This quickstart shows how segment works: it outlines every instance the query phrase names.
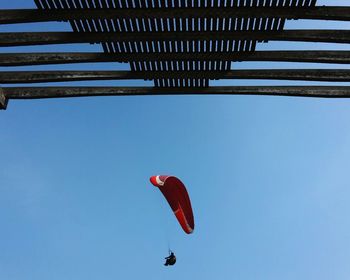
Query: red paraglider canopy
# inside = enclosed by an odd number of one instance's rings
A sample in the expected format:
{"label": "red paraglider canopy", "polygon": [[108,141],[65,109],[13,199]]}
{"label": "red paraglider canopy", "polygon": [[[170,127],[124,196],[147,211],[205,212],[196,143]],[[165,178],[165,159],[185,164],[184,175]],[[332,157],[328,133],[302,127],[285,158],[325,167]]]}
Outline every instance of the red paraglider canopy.
{"label": "red paraglider canopy", "polygon": [[192,208],[189,196],[185,186],[179,179],[173,176],[161,175],[156,176],[151,176],[150,180],[153,185],[159,188],[168,202],[174,213],[178,221],[185,232],[189,234],[193,232],[194,228],[194,219],[193,215]]}

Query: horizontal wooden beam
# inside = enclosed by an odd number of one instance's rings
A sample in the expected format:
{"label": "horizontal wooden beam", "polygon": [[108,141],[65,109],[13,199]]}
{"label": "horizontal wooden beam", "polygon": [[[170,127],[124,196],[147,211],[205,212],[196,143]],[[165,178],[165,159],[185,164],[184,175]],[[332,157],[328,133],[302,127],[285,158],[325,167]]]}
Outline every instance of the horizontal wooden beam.
{"label": "horizontal wooden beam", "polygon": [[215,32],[211,31],[205,32],[193,32],[189,31],[181,32],[122,32],[118,33],[114,32],[79,33],[69,32],[18,32],[0,33],[0,47],[18,46],[35,45],[60,44],[83,43],[118,42],[133,42],[138,43],[142,42],[163,41],[173,41],[218,40],[253,40],[264,41],[268,40],[273,41],[293,41],[316,42],[341,43],[350,43],[350,30],[284,30],[282,31],[227,31]]}
{"label": "horizontal wooden beam", "polygon": [[0,66],[20,66],[35,65],[58,64],[83,63],[104,62],[129,62],[132,57],[130,54],[122,54],[118,53],[114,54],[100,53],[96,53],[80,52],[72,53],[66,52],[68,53],[0,53]]}
{"label": "horizontal wooden beam", "polygon": [[52,10],[38,10],[34,9],[20,10],[0,10],[0,24],[24,23],[35,22],[58,21],[93,19],[132,19],[141,18],[146,19],[177,18],[271,18],[298,19],[332,20],[341,21],[350,21],[350,7],[338,7],[332,6],[324,7],[320,6],[318,7],[214,7],[208,8],[208,7],[166,8],[134,8],[112,9],[86,9]]}
{"label": "horizontal wooden beam", "polygon": [[267,95],[278,96],[322,97],[327,98],[350,98],[350,87],[346,86],[234,86],[232,87],[228,86],[226,87],[192,88],[169,88],[143,87],[6,87],[2,88],[4,96],[8,99],[30,99],[53,98],[76,97],[103,96],[110,96],[159,95],[220,95],[257,95],[263,96]]}
{"label": "horizontal wooden beam", "polygon": [[140,79],[144,80],[165,79],[208,79],[212,80],[223,79],[254,79],[277,80],[292,80],[315,81],[340,82],[350,82],[350,69],[265,69],[261,70],[240,70],[218,71],[129,71],[0,71],[0,83],[5,84],[32,83],[63,82],[70,81],[115,80],[125,80]]}
{"label": "horizontal wooden beam", "polygon": [[165,61],[213,61],[217,60],[234,61],[274,61],[297,62],[329,63],[342,64],[350,64],[350,51],[257,51],[253,52],[240,52],[222,53],[218,52],[206,53],[121,53],[110,54],[104,53],[0,53],[0,66],[16,66],[33,65],[56,64],[81,63],[106,62],[125,62],[140,61],[144,62]]}

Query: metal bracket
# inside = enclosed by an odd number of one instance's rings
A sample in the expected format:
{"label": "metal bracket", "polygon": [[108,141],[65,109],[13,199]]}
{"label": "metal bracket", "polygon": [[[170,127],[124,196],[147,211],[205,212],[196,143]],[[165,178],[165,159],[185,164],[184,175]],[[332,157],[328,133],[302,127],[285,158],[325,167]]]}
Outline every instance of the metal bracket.
{"label": "metal bracket", "polygon": [[0,110],[6,110],[8,101],[4,93],[3,92],[2,88],[0,88]]}

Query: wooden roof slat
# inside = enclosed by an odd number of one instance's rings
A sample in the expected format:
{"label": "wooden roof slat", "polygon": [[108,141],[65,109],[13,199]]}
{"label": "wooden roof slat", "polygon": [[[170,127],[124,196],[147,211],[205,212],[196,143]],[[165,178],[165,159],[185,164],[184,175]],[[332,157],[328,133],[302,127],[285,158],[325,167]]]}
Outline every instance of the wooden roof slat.
{"label": "wooden roof slat", "polygon": [[281,31],[234,31],[228,32],[224,31],[208,32],[161,32],[129,32],[111,33],[107,32],[83,33],[79,33],[79,37],[75,32],[16,32],[0,33],[0,47],[36,45],[59,44],[82,43],[117,42],[144,42],[161,41],[216,40],[230,40],[234,39],[241,40],[257,40],[280,41],[326,42],[329,43],[350,43],[350,30],[285,30]]}
{"label": "wooden roof slat", "polygon": [[227,7],[215,7],[169,8],[134,8],[112,9],[101,8],[91,9],[84,7],[77,9],[28,9],[6,10],[0,10],[0,24],[6,24],[53,21],[83,20],[102,19],[121,19],[126,18],[131,19],[142,18],[149,19],[172,18],[242,18],[272,18],[295,19],[327,20],[342,21],[350,21],[350,7],[324,6],[308,7],[241,7],[237,8]]}

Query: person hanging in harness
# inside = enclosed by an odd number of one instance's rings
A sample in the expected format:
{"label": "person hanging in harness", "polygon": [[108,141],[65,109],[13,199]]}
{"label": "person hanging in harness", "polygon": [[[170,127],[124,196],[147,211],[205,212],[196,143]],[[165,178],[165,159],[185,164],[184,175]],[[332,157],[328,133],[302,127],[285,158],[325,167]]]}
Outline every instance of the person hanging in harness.
{"label": "person hanging in harness", "polygon": [[169,251],[172,253],[167,257],[165,259],[166,261],[164,265],[166,266],[170,265],[174,265],[176,262],[176,257],[172,251]]}

